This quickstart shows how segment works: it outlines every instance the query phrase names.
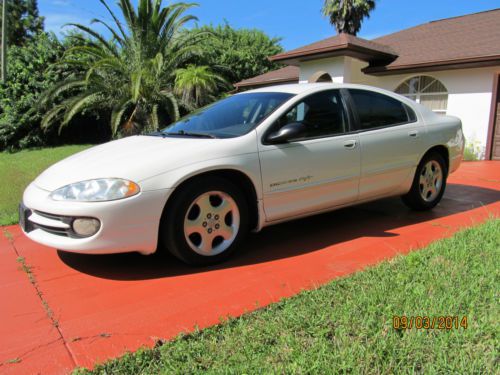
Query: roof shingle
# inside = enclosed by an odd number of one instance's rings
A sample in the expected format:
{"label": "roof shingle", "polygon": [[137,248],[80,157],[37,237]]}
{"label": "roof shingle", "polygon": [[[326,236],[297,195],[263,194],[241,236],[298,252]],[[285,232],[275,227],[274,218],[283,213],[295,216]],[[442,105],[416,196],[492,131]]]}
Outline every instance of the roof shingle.
{"label": "roof shingle", "polygon": [[299,68],[295,66],[286,66],[286,67],[273,71],[268,72],[263,74],[240,82],[235,84],[237,88],[250,86],[262,84],[263,82],[271,84],[276,83],[297,82],[299,78]]}
{"label": "roof shingle", "polygon": [[430,22],[378,38],[374,39],[375,42],[391,47],[399,56],[394,61],[382,68],[377,69],[389,70],[400,69],[404,67],[426,64],[433,64],[472,59],[481,59],[500,58],[500,8],[484,12]]}

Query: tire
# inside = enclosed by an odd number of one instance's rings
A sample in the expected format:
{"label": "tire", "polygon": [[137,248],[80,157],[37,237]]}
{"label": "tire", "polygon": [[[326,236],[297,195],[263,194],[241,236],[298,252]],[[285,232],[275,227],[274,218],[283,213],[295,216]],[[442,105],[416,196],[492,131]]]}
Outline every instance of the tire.
{"label": "tire", "polygon": [[160,244],[173,255],[187,264],[198,266],[205,266],[219,263],[225,260],[233,254],[248,232],[249,218],[247,201],[241,190],[229,180],[218,177],[203,177],[193,181],[176,194],[172,203],[164,212],[160,229]]}
{"label": "tire", "polygon": [[417,168],[411,189],[406,195],[402,196],[402,201],[410,208],[414,210],[421,211],[429,210],[435,207],[441,200],[445,191],[448,172],[445,161],[439,153],[435,152],[430,152],[424,156]]}

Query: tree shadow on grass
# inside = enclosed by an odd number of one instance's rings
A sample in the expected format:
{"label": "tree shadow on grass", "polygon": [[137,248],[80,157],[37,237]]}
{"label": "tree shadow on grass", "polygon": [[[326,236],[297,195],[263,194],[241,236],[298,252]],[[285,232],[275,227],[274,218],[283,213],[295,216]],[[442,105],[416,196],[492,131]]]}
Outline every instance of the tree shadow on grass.
{"label": "tree shadow on grass", "polygon": [[160,253],[149,256],[143,256],[137,253],[109,255],[90,255],[70,253],[59,251],[58,255],[65,264],[77,271],[101,278],[116,280],[141,280],[154,279],[207,272],[228,268],[268,262],[318,251],[327,247],[363,237],[393,237],[399,235],[391,231],[401,227],[417,224],[471,210],[500,200],[500,191],[465,185],[449,184],[445,196],[440,204],[434,210],[426,212],[417,212],[407,209],[398,198],[390,198],[268,227],[259,233],[250,234],[245,242],[232,259],[220,265],[198,268],[187,266],[168,254]]}

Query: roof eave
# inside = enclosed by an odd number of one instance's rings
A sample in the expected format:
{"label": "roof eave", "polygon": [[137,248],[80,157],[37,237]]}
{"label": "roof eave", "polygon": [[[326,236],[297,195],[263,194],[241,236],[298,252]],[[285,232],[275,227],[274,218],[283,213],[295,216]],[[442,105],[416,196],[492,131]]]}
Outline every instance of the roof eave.
{"label": "roof eave", "polygon": [[347,56],[353,57],[367,62],[374,61],[383,61],[390,62],[395,60],[399,56],[395,53],[391,53],[358,46],[347,43],[342,45],[337,46],[334,48],[330,47],[317,49],[305,52],[295,53],[285,53],[269,57],[269,61],[283,63],[291,65],[299,65],[300,62],[332,57]]}
{"label": "roof eave", "polygon": [[361,70],[366,74],[377,76],[401,74],[402,73],[423,72],[443,70],[486,67],[500,65],[500,55],[494,55],[492,56],[483,56],[470,58],[439,61],[433,61],[422,63],[392,66],[369,66]]}
{"label": "roof eave", "polygon": [[299,79],[298,77],[296,78],[285,78],[269,80],[262,81],[246,82],[239,82],[234,84],[234,86],[238,88],[243,87],[249,87],[267,85],[271,85],[277,83],[289,83],[287,82],[293,83],[297,83]]}

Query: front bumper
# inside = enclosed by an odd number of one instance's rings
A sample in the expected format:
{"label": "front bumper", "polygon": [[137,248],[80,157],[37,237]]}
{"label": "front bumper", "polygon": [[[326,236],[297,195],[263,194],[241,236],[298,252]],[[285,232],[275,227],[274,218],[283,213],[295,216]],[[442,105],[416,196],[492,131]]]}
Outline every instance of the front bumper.
{"label": "front bumper", "polygon": [[[20,223],[25,234],[34,241],[53,248],[71,252],[97,254],[106,254],[130,252],[137,251],[144,254],[150,254],[156,252],[160,220],[165,203],[172,191],[170,189],[142,192],[135,196],[125,199],[107,202],[63,202],[55,201],[49,198],[50,192],[37,187],[33,183],[24,191],[23,202],[25,209],[20,209]],[[88,217],[98,219],[101,224],[98,232],[91,237],[79,238],[67,234],[70,221],[63,218]],[[35,221],[39,223],[43,219],[45,225],[36,225]],[[23,212],[27,213],[22,217]]]}

